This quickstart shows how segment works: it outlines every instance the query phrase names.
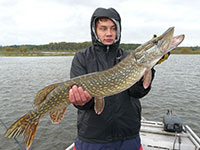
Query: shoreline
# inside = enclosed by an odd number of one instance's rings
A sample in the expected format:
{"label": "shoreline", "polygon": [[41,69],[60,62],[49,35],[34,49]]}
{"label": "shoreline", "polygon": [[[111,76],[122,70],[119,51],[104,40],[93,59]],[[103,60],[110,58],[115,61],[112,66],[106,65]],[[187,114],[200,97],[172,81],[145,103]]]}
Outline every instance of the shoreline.
{"label": "shoreline", "polygon": [[57,56],[74,56],[75,54],[75,52],[42,52],[38,53],[0,53],[0,57],[42,57]]}
{"label": "shoreline", "polygon": [[[0,52],[0,57],[49,57],[64,56],[73,56],[76,54],[74,53],[56,53],[58,52],[54,53],[50,53],[46,52],[48,53],[33,54],[28,53],[30,54],[25,53],[27,54],[22,53],[18,54],[1,54]],[[196,55],[200,54],[200,53],[171,53],[171,55]]]}

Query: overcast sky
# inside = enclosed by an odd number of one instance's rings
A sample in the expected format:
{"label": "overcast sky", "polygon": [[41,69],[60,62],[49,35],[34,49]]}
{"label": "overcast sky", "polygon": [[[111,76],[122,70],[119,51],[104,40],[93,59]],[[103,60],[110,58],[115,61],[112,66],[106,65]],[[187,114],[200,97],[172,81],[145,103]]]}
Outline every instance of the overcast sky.
{"label": "overcast sky", "polygon": [[112,7],[116,9],[120,13],[122,20],[122,34],[121,43],[143,43],[150,39],[153,34],[161,34],[168,28],[175,25],[175,35],[184,34],[187,36],[181,46],[200,46],[200,0],[0,0],[0,45],[27,44],[47,44],[51,42],[78,42],[91,41],[90,30],[90,19],[92,14],[97,7],[103,7],[107,8]]}

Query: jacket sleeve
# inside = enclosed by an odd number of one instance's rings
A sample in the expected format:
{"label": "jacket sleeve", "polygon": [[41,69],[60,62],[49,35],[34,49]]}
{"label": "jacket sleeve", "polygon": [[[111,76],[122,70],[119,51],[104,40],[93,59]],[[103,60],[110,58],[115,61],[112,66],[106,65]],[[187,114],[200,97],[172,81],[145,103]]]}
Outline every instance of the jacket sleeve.
{"label": "jacket sleeve", "polygon": [[[135,98],[141,98],[148,94],[151,88],[151,84],[150,83],[150,85],[146,90],[143,86],[143,80],[142,82],[143,76],[138,82],[128,89],[131,96]],[[152,67],[152,79],[151,83],[153,83],[152,82],[154,78],[155,71]]]}
{"label": "jacket sleeve", "polygon": [[[86,70],[85,60],[84,53],[78,52],[77,52],[74,57],[72,61],[70,73],[70,78],[72,78],[77,77],[82,75],[87,74],[87,68]],[[83,106],[79,106],[73,105],[77,108],[81,110],[84,110],[92,108],[94,105],[94,101],[92,97],[92,100],[91,100]]]}

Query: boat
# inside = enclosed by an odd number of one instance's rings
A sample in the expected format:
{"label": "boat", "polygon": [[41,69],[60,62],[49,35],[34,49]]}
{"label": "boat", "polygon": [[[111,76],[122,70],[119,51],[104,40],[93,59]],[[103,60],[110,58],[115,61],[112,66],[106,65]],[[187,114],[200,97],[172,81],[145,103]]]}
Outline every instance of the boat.
{"label": "boat", "polygon": [[[143,118],[141,122],[141,127],[140,134],[143,150],[200,150],[200,139],[191,128],[187,125],[183,125],[182,127],[182,131],[178,133],[179,132],[172,132],[166,131],[164,122],[150,121],[147,120]],[[74,143],[73,142],[70,146],[65,149],[66,150],[72,150],[74,145]]]}
{"label": "boat", "polygon": [[180,133],[173,132],[169,132],[164,130],[164,124],[163,122],[159,122],[143,120],[141,123],[142,124],[141,127],[140,133],[143,150],[200,150],[200,139],[188,125],[184,125],[183,127],[183,131]]}

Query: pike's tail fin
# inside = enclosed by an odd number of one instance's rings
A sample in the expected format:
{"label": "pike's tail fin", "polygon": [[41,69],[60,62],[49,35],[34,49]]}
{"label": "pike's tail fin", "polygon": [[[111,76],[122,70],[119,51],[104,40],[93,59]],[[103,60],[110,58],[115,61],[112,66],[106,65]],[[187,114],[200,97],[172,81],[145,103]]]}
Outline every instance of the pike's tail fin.
{"label": "pike's tail fin", "polygon": [[13,124],[10,127],[6,132],[4,135],[5,137],[12,138],[19,136],[21,134],[25,135],[24,136],[24,137],[26,144],[27,150],[29,149],[31,145],[35,135],[39,121],[39,120],[36,122],[30,122],[30,119],[29,114],[27,114],[25,115],[18,120]]}

